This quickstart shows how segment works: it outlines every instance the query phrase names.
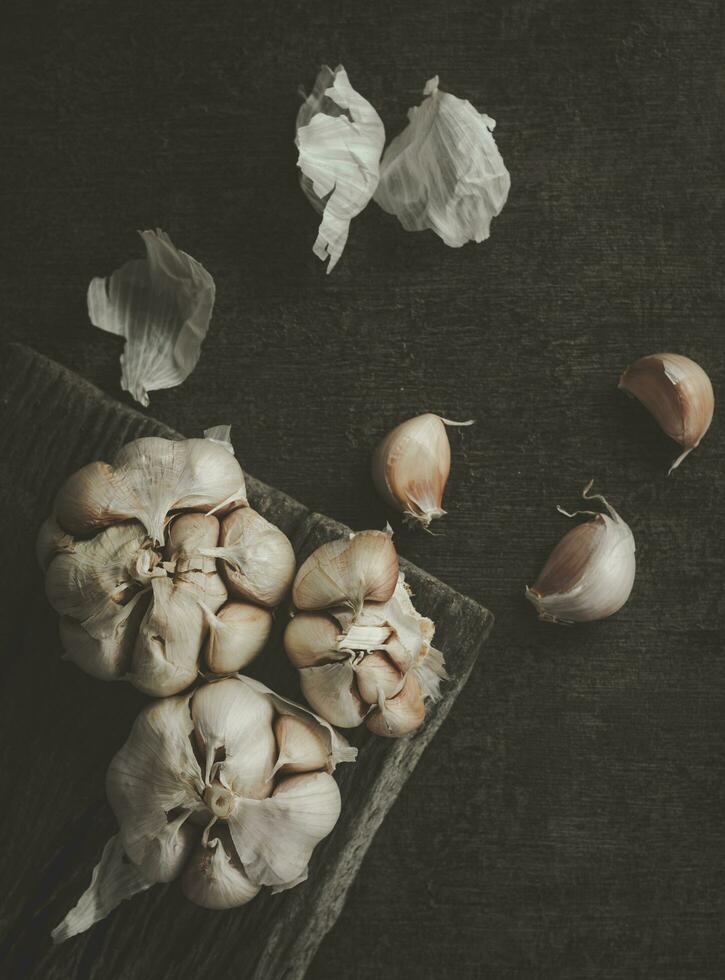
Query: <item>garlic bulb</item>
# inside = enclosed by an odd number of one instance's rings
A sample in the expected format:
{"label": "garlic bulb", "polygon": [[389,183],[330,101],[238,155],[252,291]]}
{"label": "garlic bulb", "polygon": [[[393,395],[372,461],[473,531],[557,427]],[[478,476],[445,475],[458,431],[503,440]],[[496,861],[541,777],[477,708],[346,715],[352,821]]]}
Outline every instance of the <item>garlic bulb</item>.
{"label": "garlic bulb", "polygon": [[364,209],[374,193],[379,177],[379,162],[385,139],[384,127],[374,108],[354,90],[343,67],[339,66],[333,71],[324,65],[318,74],[313,91],[301,106],[296,122],[296,143],[299,149],[298,165],[301,171],[301,185],[306,195],[323,219],[312,252],[324,262],[329,258],[327,273],[331,272],[341,256],[346,244],[351,220]]}
{"label": "garlic bulb", "polygon": [[90,284],[87,297],[89,317],[95,327],[127,338],[121,359],[122,371],[121,386],[145,407],[149,404],[148,392],[176,386],[186,379],[198,362],[202,342],[208,330],[215,298],[215,286],[211,275],[192,257],[175,248],[168,235],[161,231],[140,231],[146,250],[146,259],[129,261],[107,278],[94,278]]}
{"label": "garlic bulb", "polygon": [[378,492],[389,505],[402,512],[407,521],[428,528],[431,521],[446,515],[441,505],[451,466],[451,453],[446,426],[469,426],[474,421],[454,422],[431,413],[427,413],[404,421],[384,437],[375,450],[372,460],[372,476]]}
{"label": "garlic bulb", "polygon": [[[389,532],[368,532],[322,546],[301,566],[293,587],[293,598],[298,609],[284,632],[285,652],[299,672],[302,691],[313,709],[333,725],[345,728],[357,727],[364,721],[374,733],[390,736],[403,736],[420,727],[425,717],[425,699],[438,700],[440,681],[446,677],[441,653],[431,646],[435,625],[416,611],[399,567]],[[391,590],[391,570],[396,574]]]}
{"label": "garlic bulb", "polygon": [[601,495],[591,495],[591,481],[583,491],[582,498],[600,501],[608,512],[578,511],[571,515],[559,508],[566,516],[573,517],[582,514],[592,516],[592,520],[574,527],[565,535],[554,549],[533,587],[526,589],[526,596],[538,611],[539,618],[549,622],[570,623],[600,620],[613,615],[625,604],[632,590],[635,574],[635,544],[631,529]]}
{"label": "garlic bulb", "polygon": [[313,848],[333,829],[340,811],[340,793],[331,774],[338,762],[353,761],[357,753],[325,721],[277,695],[258,682],[241,675],[205,684],[192,693],[151,703],[139,714],[128,739],[109,765],[106,783],[108,799],[118,822],[118,833],[107,845],[86,892],[52,934],[56,944],[88,929],[122,901],[158,882],[180,879],[185,897],[208,909],[234,908],[251,900],[265,884],[282,891],[304,880]]}
{"label": "garlic bulb", "polygon": [[147,438],[126,445],[110,464],[92,463],[71,476],[57,494],[53,514],[39,529],[37,555],[46,573],[46,591],[51,605],[62,615],[60,637],[68,658],[89,673],[104,680],[127,680],[149,695],[168,696],[187,688],[198,676],[200,660],[214,673],[231,673],[250,663],[262,650],[271,632],[271,614],[267,608],[279,602],[291,584],[294,573],[294,551],[284,534],[246,504],[243,474],[230,446],[228,426],[209,430],[206,438],[181,441]]}
{"label": "garlic bulb", "polygon": [[397,216],[406,230],[415,231],[431,228],[448,246],[459,247],[470,241],[481,242],[489,237],[491,220],[500,213],[507,199],[510,187],[510,177],[492,134],[496,122],[485,114],[480,114],[469,102],[438,90],[438,75],[425,83],[423,103],[408,112],[409,125],[388,145],[380,165],[380,179],[375,196],[376,202],[386,211]]}
{"label": "garlic bulb", "polygon": [[632,364],[620,378],[619,387],[636,397],[649,411],[667,435],[682,446],[684,450],[670,466],[670,474],[693,449],[697,447],[711,425],[714,409],[714,394],[709,377],[699,365],[685,356],[671,353],[662,353],[641,358]]}
{"label": "garlic bulb", "polygon": [[399,566],[397,554],[389,531],[368,530],[322,545],[311,554],[298,571],[293,583],[293,601],[300,610],[320,610],[345,604],[358,613],[365,600],[383,602],[391,597],[398,581]]}

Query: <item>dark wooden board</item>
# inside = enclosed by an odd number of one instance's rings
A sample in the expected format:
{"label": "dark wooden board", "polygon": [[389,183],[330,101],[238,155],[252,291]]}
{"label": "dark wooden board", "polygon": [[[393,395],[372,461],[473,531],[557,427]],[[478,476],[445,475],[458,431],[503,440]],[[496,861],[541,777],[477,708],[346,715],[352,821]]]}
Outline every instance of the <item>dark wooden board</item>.
{"label": "dark wooden board", "polygon": [[[3,475],[0,494],[6,577],[0,609],[7,642],[3,656],[0,770],[15,802],[0,815],[0,839],[15,843],[6,852],[2,875],[2,939],[6,970],[48,980],[90,977],[100,980],[233,977],[260,980],[299,980],[340,911],[372,837],[469,676],[494,619],[489,612],[405,561],[402,565],[421,611],[437,623],[436,642],[446,654],[450,679],[422,730],[403,740],[380,739],[358,729],[350,737],[359,748],[358,762],[338,769],[344,811],[334,831],[315,852],[308,882],[277,897],[266,891],[245,908],[214,914],[189,904],[172,883],[130,900],[87,934],[51,949],[48,933],[87,885],[92,867],[113,827],[112,815],[103,801],[103,774],[113,749],[122,743],[144,698],[125,685],[96,682],[60,659],[53,613],[46,604],[33,552],[34,535],[65,475],[91,460],[109,459],[123,443],[143,435],[179,436],[169,428],[115,402],[73,373],[19,345],[4,348],[0,442]],[[247,476],[249,502],[290,536],[300,561],[320,544],[348,532],[343,525],[310,511],[286,495]],[[285,616],[280,612],[270,646],[252,672],[280,693],[300,699],[296,673],[287,662],[279,642]],[[14,616],[21,607],[34,610],[30,617]]]}

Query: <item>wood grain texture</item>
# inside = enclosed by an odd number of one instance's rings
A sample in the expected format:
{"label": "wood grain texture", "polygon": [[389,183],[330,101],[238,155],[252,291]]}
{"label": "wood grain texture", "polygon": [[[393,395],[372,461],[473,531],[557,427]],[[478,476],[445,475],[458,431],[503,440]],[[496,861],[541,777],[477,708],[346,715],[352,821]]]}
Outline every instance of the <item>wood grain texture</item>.
{"label": "wood grain texture", "polygon": [[[0,716],[4,719],[0,771],[29,806],[13,807],[0,818],[0,840],[33,839],[31,861],[25,846],[10,850],[3,869],[1,916],[6,968],[39,978],[172,978],[178,976],[180,950],[188,969],[187,937],[193,933],[193,977],[218,979],[226,970],[249,980],[301,980],[322,939],[338,917],[368,845],[404,783],[465,684],[494,619],[489,612],[406,562],[402,565],[421,611],[436,621],[436,641],[449,656],[450,682],[421,730],[404,740],[379,739],[362,730],[350,733],[358,748],[358,761],[337,771],[344,811],[331,835],[314,852],[309,882],[274,897],[267,889],[250,906],[216,915],[187,903],[176,887],[160,887],[125,904],[91,933],[50,949],[47,923],[64,915],[87,884],[92,866],[84,857],[90,844],[99,856],[110,820],[104,811],[101,772],[87,772],[88,763],[99,763],[99,744],[125,742],[133,719],[127,708],[147,699],[117,695],[121,684],[97,691],[75,667],[60,662],[59,640],[52,637],[55,614],[46,606],[34,564],[34,537],[61,482],[79,466],[96,459],[110,460],[123,443],[145,434],[179,438],[172,430],[112,401],[77,376],[19,344],[5,347],[0,449],[5,475],[0,501],[8,565],[21,572],[3,593],[2,620],[11,629],[3,665],[7,670]],[[301,562],[321,543],[339,538],[350,530],[248,476],[247,491],[251,505],[287,533]],[[302,701],[296,674],[280,647],[285,615],[280,609],[270,647],[250,671],[280,694]],[[66,728],[74,715],[80,722],[74,743],[66,747]],[[34,606],[30,621],[13,615],[14,610]],[[87,700],[103,706],[102,715],[86,710]],[[84,859],[67,861],[82,844]],[[18,509],[12,488],[19,489],[23,505]],[[148,938],[141,946],[137,938],[145,930]],[[38,901],[39,881],[45,894]]]}
{"label": "wood grain texture", "polygon": [[[135,229],[160,226],[211,271],[217,283],[217,305],[198,367],[181,387],[151,394],[151,413],[182,432],[229,420],[244,465],[262,479],[354,528],[377,526],[386,515],[368,478],[369,453],[385,431],[405,417],[428,410],[478,423],[453,437],[453,469],[438,537],[398,530],[397,545],[405,557],[494,610],[498,622],[467,687],[378,832],[338,922],[309,969],[308,980],[441,980],[721,980],[725,970],[725,604],[724,431],[721,403],[705,441],[669,479],[664,476],[676,450],[641,410],[615,390],[619,374],[633,359],[660,350],[679,350],[702,363],[725,404],[725,193],[725,6],[718,0],[405,0],[250,2],[62,0],[38,17],[30,0],[7,0],[3,22],[4,157],[0,196],[2,332],[53,356],[119,398],[119,341],[90,328],[84,303],[88,281],[142,252]],[[340,61],[380,113],[390,139],[431,76],[496,119],[495,137],[513,177],[510,198],[485,245],[448,250],[432,233],[409,234],[374,206],[354,220],[345,254],[330,277],[311,252],[318,221],[298,187],[292,138],[298,83],[310,87],[319,63]],[[554,506],[577,507],[577,493],[591,477],[634,529],[639,567],[631,601],[610,622],[566,630],[540,626],[522,596],[567,525]],[[98,771],[116,745],[100,745]]]}

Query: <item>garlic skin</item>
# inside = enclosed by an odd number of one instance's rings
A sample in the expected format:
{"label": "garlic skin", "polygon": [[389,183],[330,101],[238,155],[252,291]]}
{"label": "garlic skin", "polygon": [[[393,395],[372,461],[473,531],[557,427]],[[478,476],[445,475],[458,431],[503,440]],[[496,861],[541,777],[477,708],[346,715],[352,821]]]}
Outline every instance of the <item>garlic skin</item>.
{"label": "garlic skin", "polygon": [[714,411],[714,394],[711,382],[707,374],[697,363],[682,355],[667,353],[661,353],[641,358],[628,367],[619,380],[618,387],[637,398],[656,420],[665,434],[683,447],[683,451],[670,466],[669,473],[678,467],[682,461],[700,442],[710,427]]}
{"label": "garlic skin", "polygon": [[313,90],[299,110],[296,126],[296,144],[299,150],[298,164],[302,189],[316,210],[323,215],[313,250],[314,254],[324,262],[329,258],[327,273],[331,272],[341,257],[347,241],[351,220],[363,210],[375,192],[379,177],[379,163],[385,140],[384,127],[375,109],[354,90],[343,67],[339,65],[334,71],[324,65],[319,73]]}
{"label": "garlic skin", "polygon": [[180,879],[186,898],[205,908],[218,909],[241,906],[254,898],[264,884],[282,890],[292,887],[307,877],[307,866],[315,846],[333,829],[340,811],[340,793],[331,774],[338,762],[354,760],[356,753],[328,724],[303,708],[280,697],[258,682],[239,674],[201,686],[192,693],[153,702],[140,713],[127,740],[109,765],[106,783],[108,798],[120,830],[108,843],[87,891],[52,934],[56,943],[84,931],[126,899],[158,882]]}
{"label": "garlic skin", "polygon": [[570,624],[605,619],[617,612],[627,602],[632,590],[636,569],[634,537],[630,528],[601,495],[592,495],[590,482],[582,493],[583,498],[597,500],[603,504],[608,513],[581,511],[570,514],[558,508],[565,516],[590,515],[593,519],[571,529],[555,547],[533,587],[526,587],[526,597],[535,607],[541,621]]}
{"label": "garlic skin", "polygon": [[[343,593],[340,602],[325,612],[296,612],[284,632],[284,647],[290,661],[297,667],[304,696],[314,710],[332,724],[342,728],[354,728],[364,722],[376,734],[397,737],[409,734],[423,724],[425,717],[425,700],[438,700],[441,680],[446,678],[442,654],[432,647],[434,623],[418,613],[413,604],[403,574],[399,572],[393,592],[385,602],[366,598],[359,605]],[[333,566],[327,563],[312,568],[316,579],[320,566],[326,571],[325,585],[330,595],[339,593],[340,581],[332,578]],[[298,595],[296,580],[292,595]]]}
{"label": "garlic skin", "polygon": [[451,466],[451,453],[446,426],[470,426],[474,420],[458,423],[431,413],[427,413],[407,420],[396,427],[381,440],[372,456],[372,476],[377,490],[386,503],[403,513],[405,521],[427,529],[432,521],[445,515],[446,511],[442,509],[442,501]]}
{"label": "garlic skin", "polygon": [[121,387],[142,405],[149,406],[148,392],[173,387],[182,383],[194,369],[200,356],[201,344],[208,331],[215,298],[214,280],[202,265],[181,250],[176,249],[168,235],[163,230],[140,232],[147,253],[145,259],[129,261],[106,278],[94,278],[89,285],[87,300],[89,317],[93,325],[107,332],[125,337],[126,341],[121,360],[122,372]]}
{"label": "garlic skin", "polygon": [[299,569],[293,583],[293,600],[297,608],[304,610],[322,610],[341,605],[349,606],[354,612],[359,612],[365,601],[385,601],[392,596],[398,580],[399,562],[390,531],[366,530],[320,546],[307,559]]}
{"label": "garlic skin", "polygon": [[396,215],[407,231],[433,230],[450,247],[460,247],[469,241],[481,242],[489,237],[491,220],[500,213],[507,200],[510,187],[510,177],[492,134],[496,121],[478,112],[471,103],[439,90],[436,76],[425,83],[423,103],[408,112],[409,125],[387,147],[380,165],[380,179],[374,199],[386,212]]}
{"label": "garlic skin", "polygon": [[173,441],[159,438],[142,438],[123,447],[111,463],[93,462],[69,477],[59,491],[51,515],[40,528],[36,551],[46,576],[46,592],[50,603],[61,616],[60,636],[67,657],[91,675],[104,680],[126,680],[151,696],[164,697],[179,693],[196,680],[202,663],[214,673],[232,673],[247,665],[263,650],[272,629],[270,610],[288,590],[294,574],[295,555],[286,535],[247,506],[243,474],[229,441],[229,427],[209,429],[209,438]]}

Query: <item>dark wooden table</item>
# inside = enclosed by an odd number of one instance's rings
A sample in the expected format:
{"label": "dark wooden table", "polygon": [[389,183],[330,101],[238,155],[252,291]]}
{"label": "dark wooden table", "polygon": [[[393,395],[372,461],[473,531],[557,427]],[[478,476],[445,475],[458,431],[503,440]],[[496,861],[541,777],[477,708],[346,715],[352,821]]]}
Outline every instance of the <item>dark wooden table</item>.
{"label": "dark wooden table", "polygon": [[[725,731],[723,429],[719,414],[702,447],[669,479],[664,477],[674,449],[642,412],[616,392],[617,375],[633,358],[661,349],[685,352],[707,367],[718,393],[725,391],[724,295],[725,9],[717,0],[560,0],[391,3],[68,2],[52,5],[12,2],[4,8],[2,58],[2,334],[34,345],[118,396],[120,341],[91,328],[84,309],[87,281],[141,252],[133,229],[160,226],[214,274],[218,293],[214,321],[197,370],[181,388],[151,395],[152,414],[185,433],[229,420],[246,469],[318,510],[360,529],[385,519],[368,476],[369,452],[382,432],[405,416],[428,409],[478,422],[453,439],[455,460],[440,537],[400,532],[402,554],[495,611],[498,624],[477,671],[374,842],[343,914],[309,971],[310,979],[482,977],[486,980],[706,980],[725,971]],[[345,256],[329,278],[311,252],[317,221],[297,185],[292,134],[298,82],[310,86],[319,62],[339,59],[394,135],[430,75],[498,120],[496,138],[513,177],[510,199],[487,244],[452,251],[430,233],[411,235],[374,206],[354,222]],[[574,630],[538,625],[522,594],[567,524],[553,506],[575,507],[578,491],[591,476],[632,526],[638,545],[638,575],[630,603],[610,622]]]}

